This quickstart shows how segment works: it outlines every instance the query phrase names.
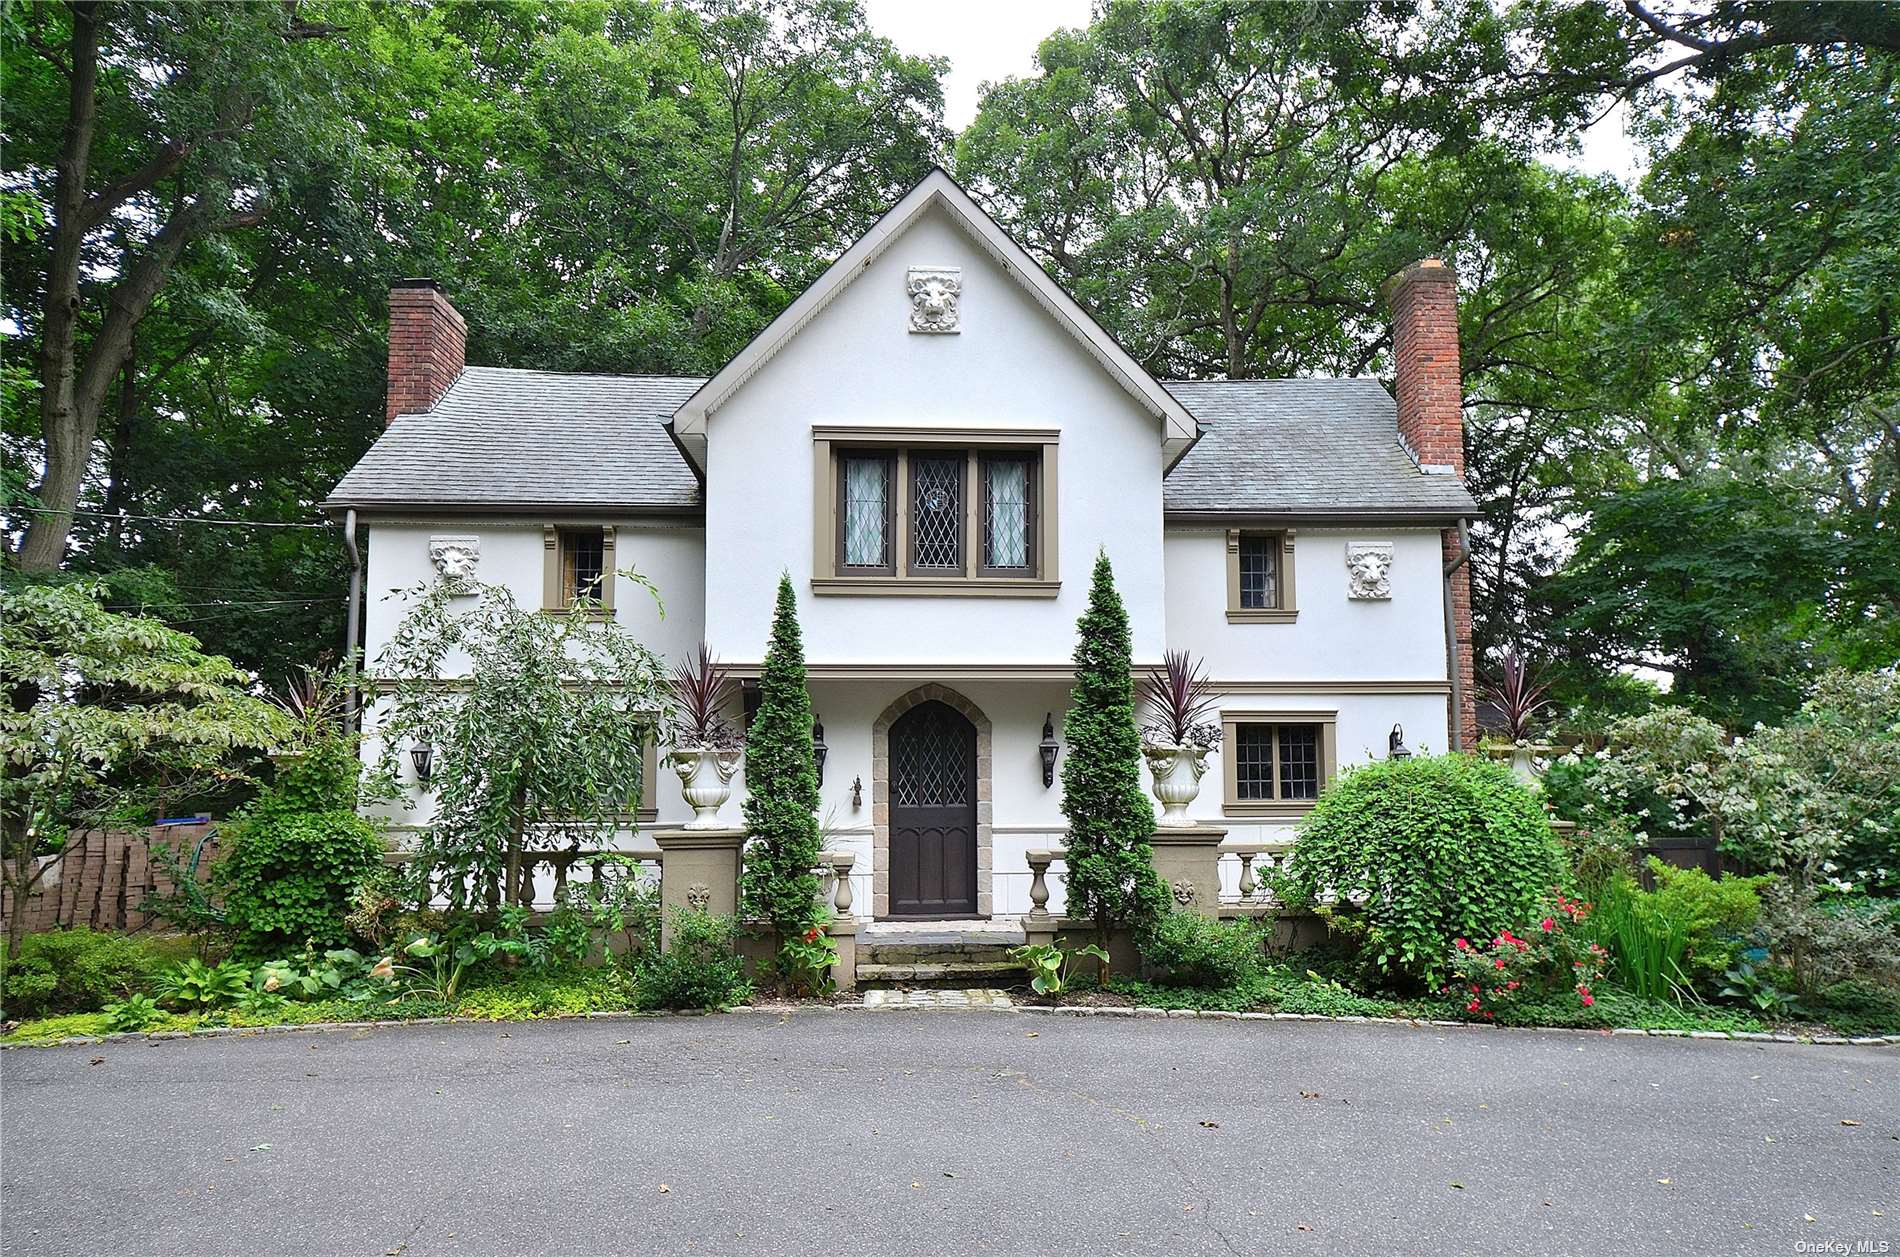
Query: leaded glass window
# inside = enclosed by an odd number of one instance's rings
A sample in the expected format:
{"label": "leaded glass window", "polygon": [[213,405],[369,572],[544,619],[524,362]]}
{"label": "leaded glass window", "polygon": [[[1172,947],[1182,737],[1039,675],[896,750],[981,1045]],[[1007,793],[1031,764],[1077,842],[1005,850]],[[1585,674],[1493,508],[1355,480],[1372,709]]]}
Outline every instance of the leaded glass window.
{"label": "leaded glass window", "polygon": [[562,565],[562,606],[572,606],[580,597],[600,601],[602,597],[604,558],[604,534],[596,529],[582,531],[562,532],[561,537]]}
{"label": "leaded glass window", "polygon": [[910,459],[912,471],[912,567],[917,570],[960,571],[963,563],[964,475],[966,458],[961,452],[947,454],[912,452]]}
{"label": "leaded glass window", "polygon": [[842,502],[842,563],[845,567],[887,570],[891,567],[890,498],[892,487],[892,462],[886,455],[848,455],[843,459]]}
{"label": "leaded glass window", "polygon": [[1323,784],[1322,729],[1315,723],[1239,723],[1233,728],[1234,788],[1237,801],[1302,801],[1316,799]]}
{"label": "leaded glass window", "polygon": [[1024,569],[1030,566],[1032,514],[1030,460],[1021,456],[997,457],[982,459],[984,503],[984,542],[983,563],[986,568]]}
{"label": "leaded glass window", "polygon": [[1267,609],[1279,606],[1278,545],[1273,536],[1242,534],[1239,545],[1239,576],[1241,607],[1245,609]]}

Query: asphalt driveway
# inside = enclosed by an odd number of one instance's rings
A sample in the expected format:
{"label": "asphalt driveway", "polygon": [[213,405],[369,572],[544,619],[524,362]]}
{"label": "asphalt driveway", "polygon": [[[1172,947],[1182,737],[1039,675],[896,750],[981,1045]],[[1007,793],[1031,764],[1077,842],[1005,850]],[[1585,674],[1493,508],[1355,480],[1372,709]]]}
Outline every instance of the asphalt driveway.
{"label": "asphalt driveway", "polygon": [[1900,1051],[1319,1023],[1090,1019],[979,1012],[808,1012],[510,1025],[457,1025],[147,1042],[0,1053],[0,1248],[11,1257],[39,1255],[781,1253],[787,1254],[1378,1253],[1799,1253],[1826,1241],[1900,1241]]}

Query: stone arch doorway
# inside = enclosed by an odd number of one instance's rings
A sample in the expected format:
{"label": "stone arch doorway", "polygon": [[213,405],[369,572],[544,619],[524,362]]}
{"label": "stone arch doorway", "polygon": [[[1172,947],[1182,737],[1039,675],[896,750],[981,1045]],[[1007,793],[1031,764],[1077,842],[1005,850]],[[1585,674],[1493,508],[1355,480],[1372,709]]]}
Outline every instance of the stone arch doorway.
{"label": "stone arch doorway", "polygon": [[888,706],[873,726],[873,912],[876,917],[988,917],[992,911],[991,723],[980,709],[956,692],[932,683],[907,693]]}

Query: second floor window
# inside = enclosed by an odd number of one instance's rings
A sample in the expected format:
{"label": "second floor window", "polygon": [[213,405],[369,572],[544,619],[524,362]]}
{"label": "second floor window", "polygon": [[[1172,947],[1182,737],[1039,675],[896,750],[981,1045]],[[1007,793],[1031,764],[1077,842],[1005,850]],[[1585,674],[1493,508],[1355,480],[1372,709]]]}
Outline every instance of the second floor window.
{"label": "second floor window", "polygon": [[1033,579],[1042,576],[1044,459],[1041,449],[917,447],[890,449],[841,448],[835,455],[833,499],[835,513],[834,570],[839,577],[905,577],[923,580],[969,578]]}
{"label": "second floor window", "polygon": [[588,608],[588,614],[609,619],[614,605],[613,576],[614,572],[615,532],[613,526],[547,525],[545,529],[545,559],[543,589],[543,608],[550,611],[566,612],[584,600],[595,605]]}
{"label": "second floor window", "polygon": [[1239,555],[1240,606],[1244,609],[1270,609],[1280,607],[1278,538],[1270,535],[1249,533],[1241,535]]}

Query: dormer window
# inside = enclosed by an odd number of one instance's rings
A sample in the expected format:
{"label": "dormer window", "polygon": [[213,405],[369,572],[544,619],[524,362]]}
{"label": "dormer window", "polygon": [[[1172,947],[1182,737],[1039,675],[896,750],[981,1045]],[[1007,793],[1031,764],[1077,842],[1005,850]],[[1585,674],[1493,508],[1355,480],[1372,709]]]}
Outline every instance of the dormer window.
{"label": "dormer window", "polygon": [[813,589],[820,593],[956,593],[1052,596],[1056,592],[1053,499],[1056,433],[997,430],[909,431],[830,428],[815,430],[818,514]]}

